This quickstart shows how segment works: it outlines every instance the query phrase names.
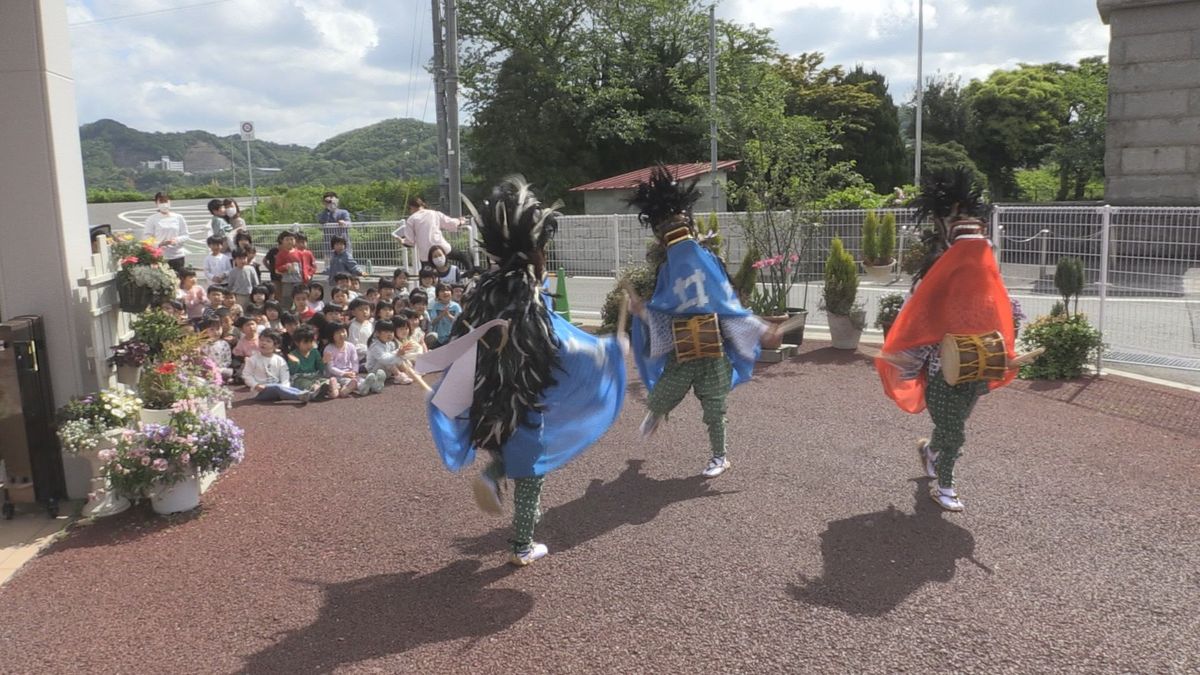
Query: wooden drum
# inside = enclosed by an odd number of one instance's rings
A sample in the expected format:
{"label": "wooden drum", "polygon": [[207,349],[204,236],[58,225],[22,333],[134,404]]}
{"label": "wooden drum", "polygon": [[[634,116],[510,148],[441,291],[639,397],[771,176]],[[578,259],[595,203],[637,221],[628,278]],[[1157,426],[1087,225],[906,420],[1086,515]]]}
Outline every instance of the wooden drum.
{"label": "wooden drum", "polygon": [[999,381],[1006,377],[1009,367],[1006,347],[1003,336],[998,331],[981,335],[961,335],[947,334],[942,341],[941,350],[941,371],[946,382],[953,386],[963,383],[985,381]]}
{"label": "wooden drum", "polygon": [[723,356],[722,342],[716,314],[710,314],[672,320],[672,327],[677,362],[685,362],[698,359]]}

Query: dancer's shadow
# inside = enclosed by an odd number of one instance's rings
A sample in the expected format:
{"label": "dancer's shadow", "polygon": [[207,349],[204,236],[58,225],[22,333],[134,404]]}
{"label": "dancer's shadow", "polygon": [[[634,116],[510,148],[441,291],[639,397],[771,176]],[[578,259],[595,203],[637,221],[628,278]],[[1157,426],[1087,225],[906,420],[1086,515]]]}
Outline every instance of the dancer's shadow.
{"label": "dancer's shadow", "polygon": [[[537,527],[537,539],[548,543],[552,551],[562,552],[608,533],[624,525],[641,525],[654,520],[663,508],[672,504],[699,498],[715,497],[738,492],[713,490],[712,482],[700,476],[692,476],[659,480],[648,477],[641,470],[645,460],[627,460],[627,466],[617,478],[606,483],[598,479],[593,479],[582,496],[572,501],[547,510]],[[511,531],[506,525],[480,536],[458,540],[455,545],[461,552],[471,555],[489,554],[504,548]]]}
{"label": "dancer's shadow", "polygon": [[331,673],[341,665],[404,652],[423,645],[470,637],[477,640],[496,633],[512,625],[531,611],[534,603],[532,596],[520,590],[486,587],[516,569],[507,565],[481,570],[479,560],[458,560],[437,571],[422,576],[412,572],[373,576],[323,587],[324,604],[317,619],[305,628],[284,633],[274,644],[246,659],[243,673]]}
{"label": "dancer's shadow", "polygon": [[915,511],[912,515],[899,511],[892,505],[887,510],[860,515],[830,523],[826,531],[820,535],[825,576],[814,579],[802,577],[803,585],[789,584],[789,592],[797,601],[836,608],[853,615],[880,616],[888,613],[924,584],[931,582],[947,582],[954,576],[958,559],[965,558],[978,565],[990,574],[991,570],[974,558],[974,537],[969,531],[953,523],[942,511],[928,496],[928,480],[916,481]]}

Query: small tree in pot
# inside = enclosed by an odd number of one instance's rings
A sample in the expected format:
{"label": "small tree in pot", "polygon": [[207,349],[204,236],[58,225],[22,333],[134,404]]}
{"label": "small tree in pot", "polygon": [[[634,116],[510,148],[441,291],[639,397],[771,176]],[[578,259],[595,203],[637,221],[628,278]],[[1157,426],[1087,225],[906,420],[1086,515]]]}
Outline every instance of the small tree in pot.
{"label": "small tree in pot", "polygon": [[890,293],[881,297],[874,327],[882,329],[885,338],[890,328],[895,321],[904,303],[904,296],[900,293]]}
{"label": "small tree in pot", "polygon": [[833,344],[834,348],[856,350],[865,322],[865,312],[857,300],[858,279],[855,263],[852,256],[846,251],[840,238],[834,238],[826,264],[823,297],[823,306],[828,315]]}

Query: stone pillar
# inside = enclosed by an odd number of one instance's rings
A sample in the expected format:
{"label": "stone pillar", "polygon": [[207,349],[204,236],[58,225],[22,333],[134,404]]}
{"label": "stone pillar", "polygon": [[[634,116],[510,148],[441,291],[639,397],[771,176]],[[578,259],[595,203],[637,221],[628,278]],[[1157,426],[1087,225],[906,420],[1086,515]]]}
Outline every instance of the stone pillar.
{"label": "stone pillar", "polygon": [[0,148],[4,151],[0,165],[0,319],[27,314],[43,315],[46,324],[48,357],[56,403],[83,392],[95,378],[89,375],[87,352],[90,325],[87,308],[76,292],[76,284],[91,255],[87,213],[65,0],[2,0],[0,9]]}
{"label": "stone pillar", "polygon": [[1097,0],[1101,16],[1111,27],[1108,123],[1106,142],[1106,200],[1113,205],[1200,205],[1200,0]]}

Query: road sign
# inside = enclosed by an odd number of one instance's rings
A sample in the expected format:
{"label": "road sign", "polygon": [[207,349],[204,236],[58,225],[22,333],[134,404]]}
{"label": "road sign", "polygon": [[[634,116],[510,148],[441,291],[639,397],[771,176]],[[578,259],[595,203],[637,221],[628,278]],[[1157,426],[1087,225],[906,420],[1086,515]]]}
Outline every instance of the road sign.
{"label": "road sign", "polygon": [[255,140],[255,130],[254,123],[250,121],[245,121],[240,124],[240,130],[241,140],[247,142]]}

